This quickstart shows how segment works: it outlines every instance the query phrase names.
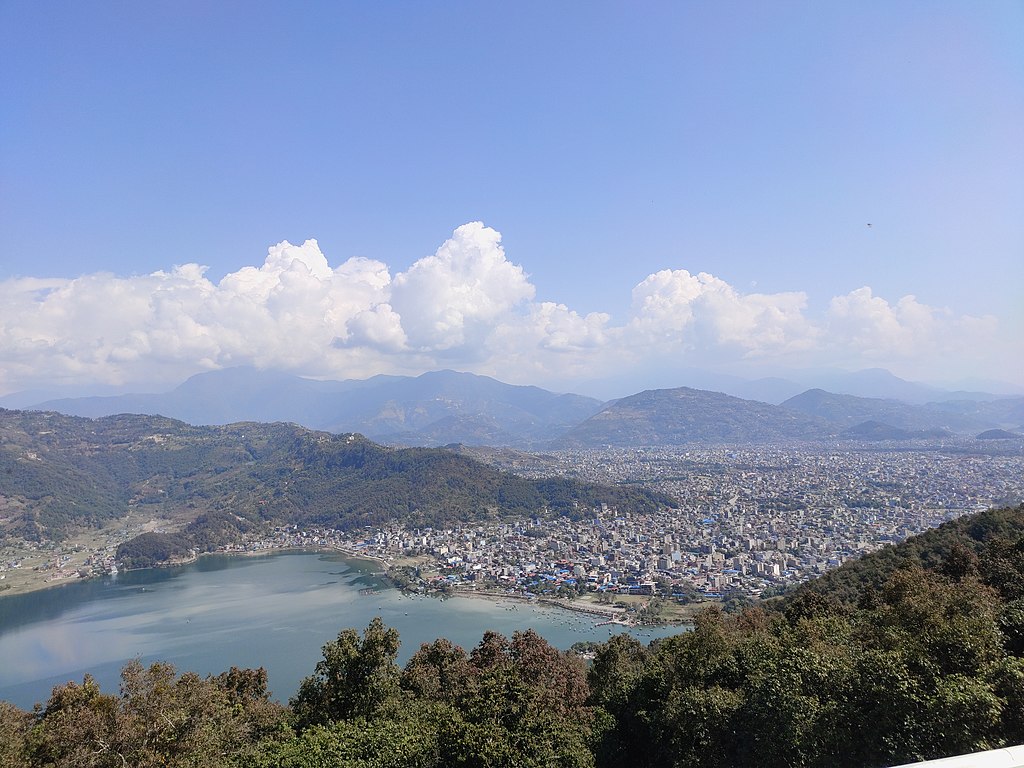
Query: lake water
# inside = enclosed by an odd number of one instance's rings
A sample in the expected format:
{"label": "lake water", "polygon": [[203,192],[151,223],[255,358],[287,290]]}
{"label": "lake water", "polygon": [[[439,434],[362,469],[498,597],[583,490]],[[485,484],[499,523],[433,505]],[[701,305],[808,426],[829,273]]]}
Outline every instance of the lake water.
{"label": "lake water", "polygon": [[[93,674],[105,692],[117,692],[120,670],[127,660],[138,657],[146,664],[159,659],[202,674],[218,673],[232,667],[266,667],[274,697],[286,702],[322,656],[320,648],[346,626],[363,630],[375,615],[400,631],[402,645],[398,661],[403,664],[421,644],[442,636],[470,650],[489,628],[510,636],[514,631],[533,628],[553,644],[566,649],[576,641],[608,639],[609,627],[595,627],[600,618],[516,601],[496,602],[470,598],[439,599],[405,596],[380,580],[377,564],[324,553],[288,552],[264,556],[207,556],[187,566],[131,572],[22,595],[0,597],[0,697],[26,709],[48,697],[52,686]],[[680,631],[677,627],[633,631],[644,642]],[[359,594],[367,588],[380,590],[375,594]]]}

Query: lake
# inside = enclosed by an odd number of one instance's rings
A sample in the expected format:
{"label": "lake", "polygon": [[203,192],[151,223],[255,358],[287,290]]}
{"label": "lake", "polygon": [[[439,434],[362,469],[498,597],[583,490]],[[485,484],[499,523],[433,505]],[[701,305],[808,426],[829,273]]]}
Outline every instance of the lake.
{"label": "lake", "polygon": [[[117,692],[121,666],[136,656],[147,664],[158,659],[201,674],[218,673],[232,666],[266,668],[274,697],[286,702],[322,656],[321,647],[348,626],[362,631],[376,615],[400,632],[402,643],[398,662],[403,663],[423,644],[443,635],[469,651],[489,628],[507,635],[532,627],[554,645],[564,649],[581,640],[606,640],[612,631],[626,631],[620,627],[595,626],[600,618],[516,601],[499,602],[461,597],[445,599],[404,596],[379,577],[380,565],[328,553],[284,552],[263,556],[207,556],[183,567],[136,571],[0,599],[0,698],[25,708],[48,698],[52,686],[93,674],[105,692]],[[630,630],[644,642],[679,632],[680,628]],[[359,594],[368,589],[379,590],[374,594]]]}

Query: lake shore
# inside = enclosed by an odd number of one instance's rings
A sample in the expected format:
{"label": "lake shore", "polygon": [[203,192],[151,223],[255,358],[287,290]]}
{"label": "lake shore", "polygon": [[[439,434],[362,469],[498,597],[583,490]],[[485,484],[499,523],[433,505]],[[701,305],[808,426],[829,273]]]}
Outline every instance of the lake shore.
{"label": "lake shore", "polygon": [[[137,656],[146,664],[160,660],[200,675],[217,674],[233,666],[268,669],[271,689],[279,700],[288,700],[322,657],[322,646],[348,627],[360,632],[377,616],[401,634],[398,664],[403,664],[425,643],[444,637],[466,649],[474,648],[488,629],[508,637],[531,628],[563,650],[580,641],[603,641],[609,637],[609,627],[595,627],[599,619],[560,612],[527,599],[482,595],[473,600],[411,599],[390,588],[379,576],[380,563],[350,559],[341,552],[294,550],[277,557],[204,557],[200,562],[175,569],[148,569],[36,595],[22,595],[0,603],[0,698],[30,709],[35,701],[45,701],[53,687],[92,674],[105,691],[118,690],[122,665]],[[647,639],[679,632],[675,628],[643,633]],[[611,626],[615,632],[637,629]]]}
{"label": "lake shore", "polygon": [[[19,567],[7,569],[0,573],[0,601],[5,597],[30,593],[60,587],[113,575],[109,573],[91,573],[84,577],[78,572],[85,568],[84,558],[76,558],[60,570],[49,569],[43,570],[42,566],[53,557],[51,553],[27,551],[19,552],[15,559],[22,563]],[[179,558],[156,565],[152,569],[164,569],[182,567],[195,563],[201,558],[212,556],[252,557],[269,556],[287,552],[318,552],[343,555],[348,559],[381,565],[386,569],[390,564],[387,560],[341,547],[312,547],[282,546],[257,549],[236,549],[199,553],[189,557]],[[122,569],[122,572],[149,570],[148,568]]]}
{"label": "lake shore", "polygon": [[[509,593],[492,590],[454,589],[449,596],[485,600],[497,603],[510,601],[545,606],[604,619],[604,623],[610,623],[630,627],[639,626],[623,608],[580,600],[571,600],[538,596],[525,593]],[[393,564],[390,560],[354,549],[338,546],[289,546],[253,548],[242,548],[203,553],[161,564],[156,569],[183,567],[209,556],[251,557],[268,556],[290,552],[319,553],[341,555],[347,559],[371,564],[382,569],[381,574],[395,590],[402,588],[387,577],[386,572]],[[9,569],[0,575],[7,577],[0,580],[0,602],[6,596],[11,596],[68,585],[91,579],[103,578],[104,573],[81,578],[75,573],[68,573],[62,577],[54,578],[55,572],[20,568]],[[688,622],[665,622],[646,626],[672,626]],[[18,577],[11,580],[12,570]],[[445,597],[439,593],[430,597]]]}
{"label": "lake shore", "polygon": [[59,587],[85,580],[78,576],[69,574],[61,578],[52,578],[52,574],[40,575],[36,572],[31,570],[17,574],[18,569],[8,569],[0,579],[0,600],[6,597]]}

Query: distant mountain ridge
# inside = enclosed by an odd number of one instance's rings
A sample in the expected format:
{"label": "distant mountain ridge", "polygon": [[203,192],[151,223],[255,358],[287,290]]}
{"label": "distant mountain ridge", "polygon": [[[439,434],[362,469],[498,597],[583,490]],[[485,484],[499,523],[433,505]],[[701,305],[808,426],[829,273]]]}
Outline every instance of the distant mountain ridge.
{"label": "distant mountain ridge", "polygon": [[809,389],[820,389],[835,393],[868,398],[894,399],[911,404],[920,404],[958,400],[993,400],[1024,395],[1024,389],[1004,382],[960,382],[952,389],[902,379],[882,367],[852,371],[836,369],[798,369],[787,372],[784,377],[766,376],[750,379],[720,372],[699,369],[675,368],[674,370],[649,372],[642,377],[625,370],[605,380],[594,380],[590,385],[607,391],[612,384],[617,392],[633,392],[651,389],[669,389],[684,385],[692,388],[725,393],[742,399],[762,401],[776,405]]}
{"label": "distant mountain ridge", "polygon": [[1024,439],[1024,434],[1009,431],[1000,429],[991,429],[977,435],[975,439],[982,440],[1019,440]]}
{"label": "distant mountain ridge", "polygon": [[575,394],[557,394],[536,387],[508,385],[488,377],[450,371],[428,372],[417,377],[377,376],[365,380],[317,381],[283,373],[262,371],[251,368],[235,368],[195,375],[167,394],[62,399],[40,403],[33,408],[93,418],[124,413],[160,415],[198,425],[220,425],[243,421],[288,422],[332,432],[358,432],[378,441],[407,445],[442,445],[456,442],[530,447],[549,441],[597,411],[601,402]]}
{"label": "distant mountain ridge", "polygon": [[555,445],[563,447],[629,446],[633,445],[654,446],[681,445],[692,443],[762,443],[798,440],[816,440],[829,436],[834,431],[823,421],[759,401],[746,400],[721,393],[683,387],[673,389],[649,390],[615,401],[564,435]]}
{"label": "distant mountain ridge", "polygon": [[936,436],[938,431],[971,436],[988,428],[1014,428],[1024,422],[1024,397],[998,399],[986,401],[962,400],[916,405],[893,399],[867,398],[837,394],[819,389],[812,389],[785,401],[781,407],[823,420],[848,430],[871,423],[882,425],[911,435],[915,433],[933,433],[927,436]]}
{"label": "distant mountain ridge", "polygon": [[668,446],[698,444],[761,444],[842,439],[860,441],[900,441],[974,436],[983,429],[1013,426],[1024,420],[1024,397],[987,401],[961,401],[913,405],[895,400],[839,395],[821,390],[808,390],[778,406],[719,393],[683,387],[671,389],[649,390],[609,403],[599,412],[564,434],[553,446],[564,448],[651,446]]}
{"label": "distant mountain ridge", "polygon": [[853,440],[872,441],[903,441],[917,439],[938,439],[947,438],[953,436],[948,431],[940,428],[913,430],[896,427],[873,420],[868,420],[842,431],[840,437]]}
{"label": "distant mountain ridge", "polygon": [[[761,444],[799,440],[843,439],[877,441],[973,436],[990,429],[1021,431],[1024,426],[1024,397],[1000,397],[961,392],[956,399],[915,404],[892,397],[864,397],[814,388],[789,397],[780,405],[710,390],[687,387],[648,390],[606,403],[576,394],[558,394],[536,387],[510,385],[485,376],[451,371],[430,372],[414,377],[380,375],[364,380],[318,381],[278,372],[236,368],[196,375],[167,393],[52,400],[34,407],[93,418],[121,413],[160,415],[197,425],[219,425],[245,421],[286,422],[335,433],[357,432],[381,443],[403,446],[442,446],[456,443],[533,450],[562,447],[685,445],[696,443]],[[847,377],[884,390],[900,390],[917,397],[943,393],[899,379],[886,371],[872,370]],[[777,395],[793,383],[766,379],[747,383],[750,389],[768,388]]]}

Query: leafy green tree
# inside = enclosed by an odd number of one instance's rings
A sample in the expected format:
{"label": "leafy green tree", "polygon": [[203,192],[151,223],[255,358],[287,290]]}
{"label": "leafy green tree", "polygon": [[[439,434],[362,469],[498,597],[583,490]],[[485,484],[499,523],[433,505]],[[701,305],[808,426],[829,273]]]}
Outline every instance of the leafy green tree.
{"label": "leafy green tree", "polygon": [[442,639],[422,647],[410,660],[403,673],[403,687],[415,697],[412,706],[441,704],[450,708],[450,715],[439,724],[438,737],[446,756],[445,765],[496,768],[500,766],[588,766],[593,763],[592,742],[594,712],[586,704],[588,690],[583,665],[575,655],[558,651],[532,630],[515,633],[511,640],[489,630],[470,654]]}
{"label": "leafy green tree", "polygon": [[314,675],[304,679],[291,703],[297,725],[302,728],[358,717],[372,718],[381,714],[399,698],[400,671],[395,662],[400,642],[397,630],[386,627],[380,618],[376,617],[369,623],[361,640],[355,629],[343,629],[335,640],[323,645],[323,659],[317,663]]}
{"label": "leafy green tree", "polygon": [[624,765],[632,757],[638,766],[645,764],[641,758],[650,744],[647,719],[638,711],[638,690],[651,662],[646,648],[634,637],[624,633],[613,636],[597,648],[594,659],[588,671],[588,682],[590,690],[589,703],[608,716],[602,720],[597,749],[599,763],[605,765]]}
{"label": "leafy green tree", "polygon": [[450,728],[452,720],[457,720],[457,713],[442,707],[417,706],[406,712],[370,721],[361,717],[310,727],[287,742],[264,744],[249,765],[264,768],[439,768],[450,764],[443,749],[440,734],[445,726]]}
{"label": "leafy green tree", "polygon": [[[172,665],[160,662],[147,667],[134,660],[122,670],[121,696],[104,694],[89,675],[81,685],[70,683],[55,688],[45,707],[39,711],[27,742],[32,766],[122,768],[126,765],[141,768],[160,766],[229,766],[234,760],[243,764],[261,738],[266,739],[284,722],[284,710],[270,701],[265,689],[265,672],[234,670],[218,678],[202,678],[190,672],[178,677]],[[248,681],[232,690],[224,681]]]}
{"label": "leafy green tree", "polygon": [[[647,702],[650,707],[644,714],[650,721],[650,742],[643,750],[649,753],[647,765],[670,766],[700,765],[705,766],[725,766],[751,763],[736,763],[733,759],[733,751],[736,747],[734,728],[736,714],[743,702],[742,693],[720,685],[705,687],[689,685],[670,689],[663,703]],[[624,765],[629,763],[630,756],[627,752],[617,764]]]}
{"label": "leafy green tree", "polygon": [[402,672],[401,681],[402,688],[410,692],[415,698],[450,703],[457,703],[465,697],[470,679],[474,671],[464,650],[446,639],[442,638],[428,644],[424,643],[419,650],[411,658]]}
{"label": "leafy green tree", "polygon": [[996,745],[1002,705],[996,693],[1005,651],[997,621],[998,611],[993,592],[969,577],[955,583],[938,574],[914,568],[897,571],[879,595],[876,608],[861,613],[855,635],[858,645],[857,684],[852,690],[847,720],[853,730],[862,729],[873,737],[862,741],[864,763],[892,763],[981,750]]}
{"label": "leafy green tree", "polygon": [[127,764],[128,754],[119,724],[119,704],[117,697],[102,694],[99,686],[90,675],[86,675],[81,685],[71,682],[54,689],[29,737],[29,752],[32,764],[45,765],[60,768],[117,766]]}
{"label": "leafy green tree", "polygon": [[32,719],[30,715],[11,704],[5,701],[0,701],[0,768],[29,768],[28,755],[28,735]]}
{"label": "leafy green tree", "polygon": [[1002,661],[994,672],[994,691],[1004,703],[1001,714],[1001,721],[998,727],[998,732],[1006,744],[1024,744],[1024,659],[1010,656]]}

